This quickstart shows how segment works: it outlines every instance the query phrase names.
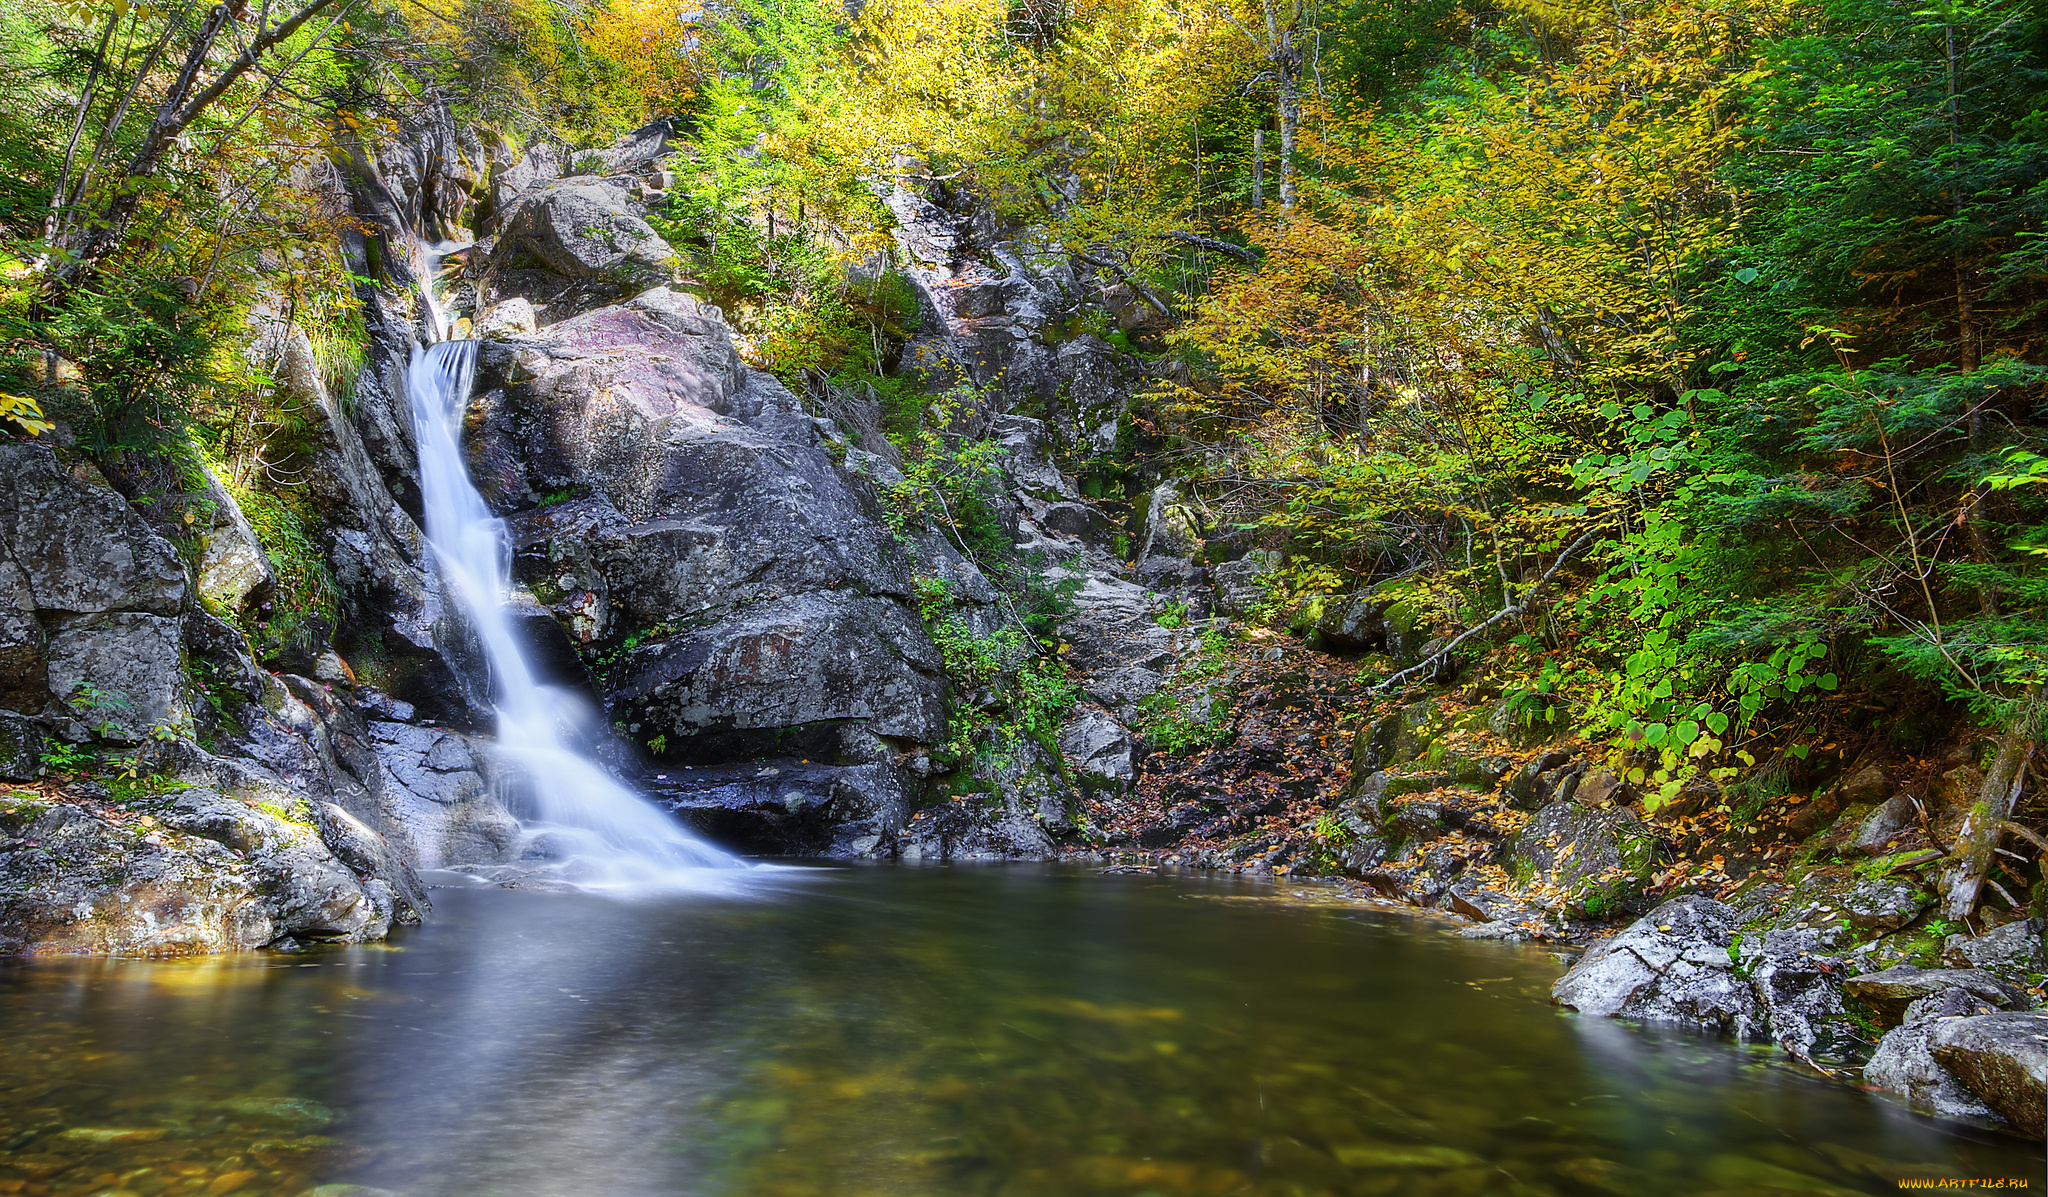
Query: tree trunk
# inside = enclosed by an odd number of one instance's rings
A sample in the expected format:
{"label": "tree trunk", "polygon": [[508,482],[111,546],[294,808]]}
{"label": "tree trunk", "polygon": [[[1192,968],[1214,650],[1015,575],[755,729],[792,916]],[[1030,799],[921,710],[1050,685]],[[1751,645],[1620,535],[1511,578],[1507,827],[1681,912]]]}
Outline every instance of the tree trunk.
{"label": "tree trunk", "polygon": [[1290,28],[1282,32],[1280,43],[1276,48],[1275,63],[1280,79],[1278,115],[1280,129],[1279,164],[1279,208],[1283,213],[1292,211],[1297,203],[1295,164],[1297,132],[1300,114],[1299,73],[1301,62],[1301,53],[1295,41],[1295,31]]}
{"label": "tree trunk", "polygon": [[[295,35],[309,20],[339,3],[344,13],[356,0],[309,0],[297,13],[253,37],[247,46],[202,88],[200,79],[221,32],[238,9],[224,2],[213,6],[195,33],[181,69],[166,94],[146,136],[116,180],[112,180],[114,193],[69,263],[60,269],[43,302],[50,306],[60,305],[66,295],[93,279],[103,264],[125,241],[130,223],[140,208],[144,190],[134,184],[154,174],[179,135],[269,53]],[[316,44],[325,34],[314,34]]]}
{"label": "tree trunk", "polygon": [[1253,129],[1252,138],[1251,182],[1251,209],[1254,214],[1262,213],[1264,208],[1264,129]]}
{"label": "tree trunk", "polygon": [[2010,817],[2026,780],[2026,769],[2034,750],[2032,739],[2017,729],[2005,735],[1981,791],[1959,830],[1955,850],[1939,881],[1944,917],[1958,924],[1972,912],[1992,863],[2004,824]]}
{"label": "tree trunk", "polygon": [[1267,57],[1278,83],[1279,165],[1279,208],[1284,213],[1293,210],[1297,199],[1294,159],[1300,111],[1299,75],[1303,60],[1297,34],[1301,13],[1299,0],[1295,1],[1284,14],[1276,9],[1274,0],[1264,0],[1263,7],[1268,36]]}

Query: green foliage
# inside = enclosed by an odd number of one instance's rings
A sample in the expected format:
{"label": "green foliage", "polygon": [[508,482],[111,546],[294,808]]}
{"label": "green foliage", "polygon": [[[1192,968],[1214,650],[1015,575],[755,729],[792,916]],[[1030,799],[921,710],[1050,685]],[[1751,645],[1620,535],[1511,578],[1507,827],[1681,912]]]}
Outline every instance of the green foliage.
{"label": "green foliage", "polygon": [[903,540],[928,530],[938,531],[969,557],[999,557],[1008,553],[1011,544],[999,515],[1002,446],[991,438],[970,438],[958,429],[984,400],[978,389],[962,386],[930,400],[925,423],[902,439],[905,458],[904,481],[890,488],[885,515],[894,535]]}
{"label": "green foliage", "polygon": [[1144,697],[1137,704],[1139,716],[1133,728],[1154,748],[1171,755],[1179,755],[1228,743],[1233,734],[1222,699],[1206,692],[1191,696],[1180,687],[1169,686]]}
{"label": "green foliage", "polygon": [[319,545],[310,536],[306,527],[313,519],[301,495],[282,496],[224,481],[278,573],[278,585],[272,598],[249,617],[245,629],[260,659],[291,645],[310,649],[332,637],[341,617],[341,592]]}
{"label": "green foliage", "polygon": [[950,585],[944,578],[921,576],[913,580],[923,622],[957,691],[942,755],[969,766],[975,776],[986,777],[1019,742],[1028,739],[1051,747],[1064,717],[1082,693],[1060,661],[1043,655],[1034,639],[1013,624],[985,633],[972,628],[958,613]]}
{"label": "green foliage", "polygon": [[83,747],[63,742],[54,738],[46,738],[44,749],[39,758],[41,765],[48,773],[59,776],[66,776],[85,771],[93,758]]}

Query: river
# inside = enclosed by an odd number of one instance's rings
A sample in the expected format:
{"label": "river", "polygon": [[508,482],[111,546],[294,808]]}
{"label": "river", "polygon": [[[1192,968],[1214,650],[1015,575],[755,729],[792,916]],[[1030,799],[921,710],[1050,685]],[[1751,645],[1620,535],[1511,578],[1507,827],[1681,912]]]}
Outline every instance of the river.
{"label": "river", "polygon": [[1812,1078],[1769,1050],[1562,1014],[1546,1002],[1560,963],[1541,949],[1460,940],[1434,922],[1242,882],[1019,867],[786,869],[741,896],[678,895],[642,900],[474,889],[438,890],[436,918],[384,945],[185,961],[47,959],[1,964],[0,1193],[362,1195],[356,1184],[414,1197],[633,1197],[637,1195],[1123,1197],[1348,1194],[1897,1193],[1901,1177],[2043,1177],[2039,1150],[1993,1133],[1931,1121],[1848,1086]]}

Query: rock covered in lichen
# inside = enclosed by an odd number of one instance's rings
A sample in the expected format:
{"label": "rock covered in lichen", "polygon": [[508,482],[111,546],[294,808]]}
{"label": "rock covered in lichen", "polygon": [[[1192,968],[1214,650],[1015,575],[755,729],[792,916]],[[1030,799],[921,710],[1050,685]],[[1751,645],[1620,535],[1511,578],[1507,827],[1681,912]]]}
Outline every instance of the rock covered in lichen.
{"label": "rock covered in lichen", "polygon": [[187,955],[261,947],[287,936],[351,943],[383,937],[396,920],[417,921],[421,909],[384,878],[356,873],[328,848],[310,809],[233,799],[211,789],[191,788],[112,804],[90,785],[57,798],[14,794],[0,799],[0,954]]}

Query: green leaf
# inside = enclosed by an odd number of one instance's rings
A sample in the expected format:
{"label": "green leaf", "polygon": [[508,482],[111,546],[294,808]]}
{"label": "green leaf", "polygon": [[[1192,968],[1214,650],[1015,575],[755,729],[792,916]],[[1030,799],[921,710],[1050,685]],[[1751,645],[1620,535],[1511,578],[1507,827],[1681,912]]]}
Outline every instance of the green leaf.
{"label": "green leaf", "polygon": [[1835,673],[1829,672],[1818,679],[1816,683],[1821,690],[1832,691],[1839,687],[1839,678]]}
{"label": "green leaf", "polygon": [[1734,277],[1737,281],[1746,285],[1756,282],[1761,276],[1759,271],[1753,268],[1744,268],[1735,272]]}
{"label": "green leaf", "polygon": [[1705,720],[1706,725],[1713,734],[1719,735],[1726,731],[1730,721],[1725,713],[1718,711],[1714,711],[1706,715]]}
{"label": "green leaf", "polygon": [[1611,401],[1606,401],[1600,406],[1599,413],[1603,418],[1614,419],[1621,415],[1622,409],[1618,403]]}
{"label": "green leaf", "polygon": [[1699,725],[1691,720],[1686,720],[1677,725],[1673,732],[1673,739],[1680,747],[1689,745],[1698,738],[1700,731]]}

